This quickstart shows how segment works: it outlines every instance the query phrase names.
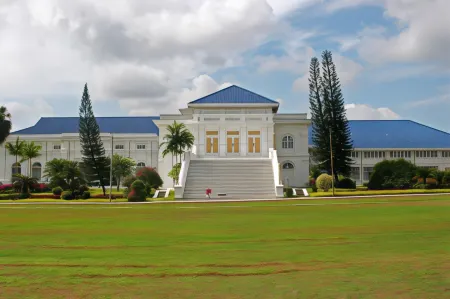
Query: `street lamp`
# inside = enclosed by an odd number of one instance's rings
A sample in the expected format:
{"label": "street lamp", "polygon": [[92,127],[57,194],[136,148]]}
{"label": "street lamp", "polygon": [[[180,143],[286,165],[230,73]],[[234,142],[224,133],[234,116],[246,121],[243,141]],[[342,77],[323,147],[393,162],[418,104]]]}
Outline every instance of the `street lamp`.
{"label": "street lamp", "polygon": [[113,133],[111,133],[111,149],[110,166],[110,182],[109,199],[110,203],[112,200],[112,179],[113,173],[112,169],[113,163],[113,144],[114,140]]}
{"label": "street lamp", "polygon": [[329,129],[330,141],[330,157],[331,167],[332,185],[332,193],[333,197],[335,196],[334,181],[334,176],[333,159],[332,142],[332,137],[331,128]]}

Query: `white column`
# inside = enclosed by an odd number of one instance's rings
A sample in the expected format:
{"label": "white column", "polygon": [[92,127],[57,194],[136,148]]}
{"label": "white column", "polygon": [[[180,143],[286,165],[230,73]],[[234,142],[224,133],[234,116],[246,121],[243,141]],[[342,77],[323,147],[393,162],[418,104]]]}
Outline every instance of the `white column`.
{"label": "white column", "polygon": [[240,128],[240,156],[247,156],[248,150],[248,146],[247,129],[249,129],[245,126]]}
{"label": "white column", "polygon": [[219,129],[219,156],[221,157],[225,157],[227,154],[227,145],[226,147],[227,141],[227,128],[223,126],[220,126]]}

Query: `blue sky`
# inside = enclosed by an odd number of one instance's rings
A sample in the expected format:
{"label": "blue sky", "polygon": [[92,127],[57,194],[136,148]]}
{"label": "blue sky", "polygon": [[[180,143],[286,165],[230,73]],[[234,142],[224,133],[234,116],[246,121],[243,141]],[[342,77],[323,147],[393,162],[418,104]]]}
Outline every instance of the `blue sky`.
{"label": "blue sky", "polygon": [[46,0],[37,5],[30,1],[19,0],[0,3],[0,54],[4,61],[3,71],[0,75],[0,103],[11,111],[15,130],[32,125],[42,116],[74,116],[78,114],[78,108],[84,83],[88,82],[96,114],[103,116],[132,115],[157,115],[161,113],[173,113],[190,101],[232,84],[236,84],[282,102],[280,112],[308,112],[307,71],[311,57],[320,55],[324,49],[332,50],[342,84],[349,119],[410,119],[450,132],[447,116],[450,106],[450,35],[446,32],[450,25],[450,0],[425,1],[417,0],[214,0],[160,1],[120,0],[112,4],[105,0],[96,1],[80,0],[70,4],[55,0]]}

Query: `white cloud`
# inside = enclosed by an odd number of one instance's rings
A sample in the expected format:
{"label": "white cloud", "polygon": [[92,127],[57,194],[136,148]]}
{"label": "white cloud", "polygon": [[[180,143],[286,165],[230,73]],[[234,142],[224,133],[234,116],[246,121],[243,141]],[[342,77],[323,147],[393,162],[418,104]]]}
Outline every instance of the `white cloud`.
{"label": "white cloud", "polygon": [[[316,0],[245,0],[225,0],[221,1],[199,0],[168,0],[164,1],[118,0],[113,2],[105,0],[92,1],[88,0],[68,1],[48,0],[36,1],[28,0],[0,1],[0,53],[2,68],[0,75],[0,99],[14,99],[19,103],[26,103],[37,97],[44,99],[57,95],[62,100],[79,96],[86,81],[89,86],[93,100],[118,101],[121,108],[131,114],[136,114],[151,110],[180,108],[173,103],[217,87],[201,74],[210,74],[221,69],[241,65],[243,53],[260,45],[275,33],[290,27],[281,20],[281,16],[312,4]],[[70,111],[57,111],[66,114]]]}
{"label": "white cloud", "polygon": [[390,36],[383,34],[366,34],[361,38],[361,42],[358,47],[359,55],[371,63],[403,62],[424,63],[438,66],[443,69],[450,70],[450,36],[447,31],[450,26],[450,1],[446,0],[422,1],[424,0],[384,0],[385,14],[387,17],[395,19],[398,23],[400,32],[396,35]]}
{"label": "white cloud", "polygon": [[23,103],[15,101],[5,102],[0,103],[0,106],[6,106],[8,110],[12,116],[11,120],[13,125],[13,131],[27,127],[33,126],[39,119],[41,117],[50,116],[54,116],[54,111],[52,107],[45,100],[41,99],[36,99],[27,103]]}
{"label": "white cloud", "polygon": [[[333,60],[336,66],[337,73],[341,83],[343,87],[351,85],[358,75],[363,71],[363,67],[358,63],[346,57],[339,54],[333,54]],[[309,91],[309,83],[308,79],[309,77],[309,73],[305,73],[305,74],[295,80],[293,84],[293,89],[297,91],[302,91],[304,92]]]}
{"label": "white cloud", "polygon": [[383,0],[329,0],[325,0],[326,2],[326,10],[329,12],[333,12],[346,8],[351,8],[363,5],[378,5],[382,4]]}
{"label": "white cloud", "polygon": [[345,106],[347,118],[350,120],[381,120],[396,119],[400,119],[400,116],[389,108],[386,107],[376,108],[366,104],[346,104]]}

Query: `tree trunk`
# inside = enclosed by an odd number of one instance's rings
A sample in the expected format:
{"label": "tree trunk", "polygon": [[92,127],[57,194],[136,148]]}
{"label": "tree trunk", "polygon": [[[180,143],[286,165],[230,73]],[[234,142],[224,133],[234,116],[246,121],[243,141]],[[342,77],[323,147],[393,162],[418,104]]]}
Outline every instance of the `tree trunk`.
{"label": "tree trunk", "polygon": [[120,189],[120,176],[118,176],[117,180],[116,178],[117,182],[117,190],[119,193]]}

